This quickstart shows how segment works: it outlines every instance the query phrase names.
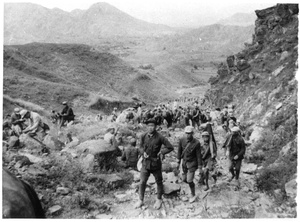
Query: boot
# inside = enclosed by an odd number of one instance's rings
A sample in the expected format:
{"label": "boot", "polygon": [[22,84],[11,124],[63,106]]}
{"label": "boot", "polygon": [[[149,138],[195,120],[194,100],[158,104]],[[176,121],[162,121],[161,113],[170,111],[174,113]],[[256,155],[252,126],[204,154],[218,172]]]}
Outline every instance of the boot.
{"label": "boot", "polygon": [[157,199],[154,205],[154,209],[158,210],[159,209],[161,208],[162,203],[162,199]]}
{"label": "boot", "polygon": [[136,203],[135,208],[135,209],[140,208],[144,205],[144,202],[141,200],[140,200]]}
{"label": "boot", "polygon": [[189,199],[190,204],[191,203],[195,202],[196,198],[195,191],[195,186],[194,186],[190,188],[191,190],[191,197]]}

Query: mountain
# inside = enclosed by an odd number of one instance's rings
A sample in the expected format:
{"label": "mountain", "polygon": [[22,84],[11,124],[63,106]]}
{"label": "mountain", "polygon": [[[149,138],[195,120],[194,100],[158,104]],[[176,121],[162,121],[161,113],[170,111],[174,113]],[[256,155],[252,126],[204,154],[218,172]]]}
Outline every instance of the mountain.
{"label": "mountain", "polygon": [[175,33],[175,30],[167,26],[149,23],[137,19],[106,3],[96,3],[86,10],[74,10],[70,13],[56,8],[50,9],[35,4],[27,3],[6,3],[4,6],[4,44],[24,44],[32,42],[71,43],[98,43],[102,38],[142,36],[157,36]]}
{"label": "mountain", "polygon": [[255,13],[236,13],[230,17],[223,19],[217,22],[216,24],[226,25],[239,26],[247,26],[254,25],[256,18],[256,17]]}

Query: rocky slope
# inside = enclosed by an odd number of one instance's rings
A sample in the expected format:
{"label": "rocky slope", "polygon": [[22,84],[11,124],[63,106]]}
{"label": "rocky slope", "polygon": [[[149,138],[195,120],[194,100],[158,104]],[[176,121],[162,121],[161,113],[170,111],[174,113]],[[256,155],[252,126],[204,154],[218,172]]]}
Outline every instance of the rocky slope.
{"label": "rocky slope", "polygon": [[64,43],[94,43],[101,42],[103,38],[142,36],[154,36],[158,35],[171,34],[177,31],[167,26],[149,23],[136,19],[112,6],[106,3],[96,3],[86,10],[75,10],[69,13],[59,9],[49,9],[35,4],[25,3],[6,3],[4,6],[4,44],[23,44],[33,42]]}
{"label": "rocky slope", "polygon": [[293,201],[295,196],[296,188],[291,188],[291,184],[295,184],[297,161],[297,93],[298,89],[296,77],[296,72],[298,68],[298,4],[277,4],[276,6],[262,10],[256,10],[257,18],[255,24],[255,32],[252,43],[247,45],[244,50],[227,58],[219,67],[218,76],[210,79],[212,87],[210,91],[206,94],[207,99],[213,104],[218,107],[222,107],[227,104],[231,103],[236,105],[236,116],[246,128],[246,137],[252,144],[247,150],[247,160],[255,163],[261,166],[261,169],[257,175],[257,182],[259,189],[277,198],[284,196],[290,198],[285,200]]}
{"label": "rocky slope", "polygon": [[256,17],[255,13],[237,13],[227,18],[220,20],[217,24],[227,25],[236,26],[248,26],[253,25],[256,19]]}

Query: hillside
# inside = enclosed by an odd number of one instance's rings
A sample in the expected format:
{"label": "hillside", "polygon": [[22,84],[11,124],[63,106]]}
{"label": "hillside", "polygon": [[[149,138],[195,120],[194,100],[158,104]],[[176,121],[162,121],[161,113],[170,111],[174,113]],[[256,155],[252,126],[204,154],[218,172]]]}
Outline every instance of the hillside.
{"label": "hillside", "polygon": [[166,34],[172,34],[177,31],[167,26],[149,23],[136,19],[129,15],[106,3],[96,3],[86,10],[75,10],[69,13],[59,9],[49,9],[35,4],[27,3],[4,3],[4,44],[24,44],[32,42],[63,43],[97,43],[102,40],[114,37],[153,36],[158,36]]}
{"label": "hillside", "polygon": [[228,55],[239,52],[244,46],[244,42],[250,42],[252,38],[253,30],[253,25],[248,26],[246,27],[215,24],[214,25],[204,26],[197,29],[194,29],[184,34],[180,35],[167,36],[161,41],[159,42],[159,46],[167,48],[167,50],[178,50],[187,53],[192,52],[200,54],[204,54],[204,57],[210,56],[211,58],[216,57],[222,55]]}
{"label": "hillside", "polygon": [[237,13],[227,18],[221,20],[216,23],[217,24],[225,25],[238,26],[248,26],[253,25],[256,19],[256,17],[255,13]]}
{"label": "hillside", "polygon": [[4,72],[3,83],[4,95],[34,103],[49,109],[53,109],[60,107],[60,103],[64,100],[72,101],[73,105],[84,110],[89,107],[89,104],[96,101],[98,97],[107,97],[119,101],[127,102],[132,101],[131,97],[135,97],[147,102],[171,96],[171,89],[166,89],[158,79],[153,79],[146,73],[134,68],[127,63],[110,53],[97,51],[92,47],[85,45],[59,44],[50,44],[32,43],[32,44],[9,46],[4,46]]}
{"label": "hillside", "polygon": [[274,197],[279,206],[294,203],[295,187],[290,186],[295,183],[297,172],[297,96],[298,86],[295,78],[298,67],[298,4],[279,4],[273,7],[256,11],[255,34],[252,43],[247,45],[244,50],[227,58],[219,67],[218,76],[210,79],[212,89],[205,95],[211,103],[218,107],[231,103],[236,105],[236,116],[246,128],[246,137],[252,145],[247,148],[247,156],[246,161],[257,164],[260,168],[256,180],[258,189]]}

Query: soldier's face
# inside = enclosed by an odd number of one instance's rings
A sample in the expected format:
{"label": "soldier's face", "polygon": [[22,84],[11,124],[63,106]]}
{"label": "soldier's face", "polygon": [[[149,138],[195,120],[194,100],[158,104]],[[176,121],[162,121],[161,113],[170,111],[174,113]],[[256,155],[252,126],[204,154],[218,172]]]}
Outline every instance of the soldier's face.
{"label": "soldier's face", "polygon": [[204,141],[205,142],[209,142],[209,136],[204,136],[202,137]]}
{"label": "soldier's face", "polygon": [[150,123],[146,126],[148,127],[148,131],[150,134],[153,133],[156,129],[156,125],[154,123]]}
{"label": "soldier's face", "polygon": [[189,139],[189,141],[193,139],[193,133],[185,133],[187,138],[188,141]]}

